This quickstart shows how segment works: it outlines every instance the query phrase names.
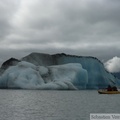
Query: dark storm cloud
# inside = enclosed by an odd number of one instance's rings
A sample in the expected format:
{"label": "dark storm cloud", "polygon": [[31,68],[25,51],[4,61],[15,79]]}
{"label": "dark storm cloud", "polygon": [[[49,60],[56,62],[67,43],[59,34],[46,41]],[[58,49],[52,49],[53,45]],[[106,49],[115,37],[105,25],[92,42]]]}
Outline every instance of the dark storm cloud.
{"label": "dark storm cloud", "polygon": [[62,0],[51,0],[53,1],[45,0],[10,0],[12,1],[6,0],[0,0],[0,41],[1,45],[0,50],[3,51],[4,55],[1,53],[1,59],[11,55],[11,52],[8,56],[7,51],[14,51],[15,56],[19,56],[20,51],[22,56],[26,53],[37,52],[51,53],[60,52],[64,52],[70,54],[94,56],[98,57],[102,60],[106,60],[114,56],[120,56],[119,52],[120,50],[119,46],[120,42],[119,40],[120,36],[120,17],[119,13],[120,9],[120,0]]}

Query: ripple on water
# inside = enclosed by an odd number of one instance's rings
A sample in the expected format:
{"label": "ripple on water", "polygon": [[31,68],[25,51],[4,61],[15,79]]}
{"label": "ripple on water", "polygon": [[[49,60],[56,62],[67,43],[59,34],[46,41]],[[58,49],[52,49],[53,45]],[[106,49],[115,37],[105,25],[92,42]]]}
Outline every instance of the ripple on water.
{"label": "ripple on water", "polygon": [[90,113],[118,113],[120,110],[120,95],[101,95],[97,93],[98,92],[93,90],[89,91],[88,90],[74,91],[53,91],[43,90],[45,91],[39,90],[0,90],[0,120],[89,120],[89,117]]}

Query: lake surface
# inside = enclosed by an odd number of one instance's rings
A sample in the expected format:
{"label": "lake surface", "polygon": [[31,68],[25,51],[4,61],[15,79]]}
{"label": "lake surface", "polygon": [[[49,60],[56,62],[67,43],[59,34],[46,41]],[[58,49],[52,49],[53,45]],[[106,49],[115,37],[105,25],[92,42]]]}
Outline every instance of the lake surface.
{"label": "lake surface", "polygon": [[90,113],[120,113],[120,94],[112,95],[103,95],[96,93],[98,92],[93,90],[87,91],[89,90],[73,91],[62,91],[34,90],[0,90],[0,120],[89,120]]}

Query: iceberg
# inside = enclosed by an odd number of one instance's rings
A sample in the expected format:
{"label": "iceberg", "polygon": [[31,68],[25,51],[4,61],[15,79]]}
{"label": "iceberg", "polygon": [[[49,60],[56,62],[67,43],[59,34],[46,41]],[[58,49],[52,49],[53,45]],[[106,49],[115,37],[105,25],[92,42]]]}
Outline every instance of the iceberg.
{"label": "iceberg", "polygon": [[113,86],[116,85],[118,86],[120,84],[120,80],[115,78],[111,73],[106,70],[102,62],[97,59],[98,58],[91,57],[67,55],[63,53],[61,54],[57,54],[53,55],[37,53],[33,53],[29,55],[21,59],[22,60],[11,59],[7,61],[3,64],[1,68],[3,68],[2,71],[3,71],[0,78],[0,88],[4,88],[19,89],[17,88],[24,89],[40,89],[61,90],[68,90],[87,89],[96,89],[105,88],[109,85]]}

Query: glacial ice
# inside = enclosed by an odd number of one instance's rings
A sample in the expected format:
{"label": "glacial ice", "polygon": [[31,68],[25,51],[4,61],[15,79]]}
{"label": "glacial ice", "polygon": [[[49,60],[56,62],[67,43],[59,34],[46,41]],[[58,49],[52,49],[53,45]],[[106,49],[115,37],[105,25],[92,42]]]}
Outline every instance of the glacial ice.
{"label": "glacial ice", "polygon": [[[87,71],[84,69],[83,69],[81,65],[77,63],[71,63],[63,65],[51,66],[46,67],[42,66],[36,66],[31,63],[23,61],[21,62],[20,62],[15,66],[9,67],[0,78],[0,87],[3,88],[11,88],[32,89],[79,89],[77,88],[85,89],[88,81]],[[79,82],[79,86],[78,84]]]}
{"label": "glacial ice", "polygon": [[87,70],[88,76],[88,82],[86,88],[89,89],[98,89],[105,88],[109,85],[113,86],[116,85],[118,86],[120,84],[116,84],[118,83],[118,81],[111,73],[107,72],[105,68],[104,69],[104,65],[96,58],[92,57],[80,57],[82,56],[78,57],[69,55],[68,56],[66,55],[62,55],[58,57],[57,60],[57,64],[61,64],[74,63],[79,63],[81,64],[83,69]]}
{"label": "glacial ice", "polygon": [[7,67],[9,69],[3,71],[1,76],[0,79],[0,88],[11,88],[32,89],[96,89],[105,88],[109,85],[114,86],[114,85],[119,86],[120,84],[120,80],[116,78],[110,73],[105,70],[104,66],[97,58],[91,57],[74,56],[70,55],[62,54],[51,55],[45,54],[35,53],[33,53],[21,59],[21,62],[19,62],[13,66],[10,66],[6,61]]}

